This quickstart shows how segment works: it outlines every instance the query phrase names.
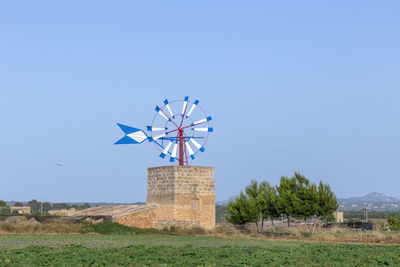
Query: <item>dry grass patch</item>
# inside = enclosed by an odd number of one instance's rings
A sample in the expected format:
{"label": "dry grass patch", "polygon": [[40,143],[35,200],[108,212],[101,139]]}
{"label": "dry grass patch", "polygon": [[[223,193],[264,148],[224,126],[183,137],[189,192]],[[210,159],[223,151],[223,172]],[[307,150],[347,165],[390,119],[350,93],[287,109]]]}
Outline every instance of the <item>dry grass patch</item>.
{"label": "dry grass patch", "polygon": [[53,220],[41,223],[32,218],[28,220],[23,217],[19,217],[18,220],[12,221],[8,221],[0,222],[0,234],[44,234],[48,233],[51,234],[55,233],[60,234],[83,233],[83,229],[82,225],[75,223],[58,220]]}
{"label": "dry grass patch", "polygon": [[269,240],[287,240],[310,241],[337,243],[354,243],[377,244],[400,244],[400,232],[374,231],[365,231],[339,228],[323,229],[318,229],[313,233],[301,228],[269,228],[268,231],[258,233],[255,229],[249,228],[245,228],[221,225],[216,227],[214,231],[208,234],[223,237],[268,239]]}

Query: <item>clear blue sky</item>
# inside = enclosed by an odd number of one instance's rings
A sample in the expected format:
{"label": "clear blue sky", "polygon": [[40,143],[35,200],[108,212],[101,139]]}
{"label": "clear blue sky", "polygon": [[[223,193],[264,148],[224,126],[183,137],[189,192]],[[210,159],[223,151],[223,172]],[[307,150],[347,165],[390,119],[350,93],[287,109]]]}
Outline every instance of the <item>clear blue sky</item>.
{"label": "clear blue sky", "polygon": [[[120,146],[112,145],[122,134],[116,122],[143,128],[150,123],[154,115],[154,106],[166,99],[178,99],[187,95],[200,100],[203,107],[213,118],[214,133],[205,153],[197,157],[192,165],[213,166],[217,201],[237,194],[251,179],[266,180],[275,185],[281,176],[299,171],[313,181],[322,180],[330,184],[339,197],[354,196],[376,191],[400,197],[400,123],[400,1],[234,1],[0,1],[0,149],[0,199],[11,200],[43,199],[49,201],[102,201],[123,202],[146,201],[146,167],[168,165],[151,144]],[[57,167],[56,162],[63,162],[65,167]]]}

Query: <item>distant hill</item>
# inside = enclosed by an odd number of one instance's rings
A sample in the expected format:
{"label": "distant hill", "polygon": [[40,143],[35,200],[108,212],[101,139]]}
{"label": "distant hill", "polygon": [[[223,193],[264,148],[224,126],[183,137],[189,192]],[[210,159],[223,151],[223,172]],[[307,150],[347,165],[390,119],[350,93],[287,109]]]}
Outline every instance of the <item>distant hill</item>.
{"label": "distant hill", "polygon": [[236,199],[236,198],[240,196],[238,195],[234,195],[236,196],[233,196],[226,200],[222,201],[217,201],[216,204],[219,205],[225,206],[228,205],[229,202]]}
{"label": "distant hill", "polygon": [[354,210],[358,210],[365,209],[375,211],[396,211],[400,210],[400,198],[388,196],[382,193],[372,192],[364,196],[345,198],[338,198],[339,206],[339,210],[345,210],[343,211]]}
{"label": "distant hill", "polygon": [[343,202],[353,203],[362,202],[372,202],[376,203],[395,202],[400,202],[400,199],[396,197],[394,197],[386,196],[385,194],[376,192],[372,192],[364,196],[358,197],[342,198],[338,198],[338,201]]}

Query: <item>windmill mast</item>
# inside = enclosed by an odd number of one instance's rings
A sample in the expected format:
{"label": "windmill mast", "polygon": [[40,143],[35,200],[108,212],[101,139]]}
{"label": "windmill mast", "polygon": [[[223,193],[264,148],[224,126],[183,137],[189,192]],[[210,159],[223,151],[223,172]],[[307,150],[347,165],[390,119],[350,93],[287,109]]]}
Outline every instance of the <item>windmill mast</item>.
{"label": "windmill mast", "polygon": [[183,130],[181,129],[180,128],[178,132],[179,148],[179,166],[183,166],[184,164],[184,143]]}

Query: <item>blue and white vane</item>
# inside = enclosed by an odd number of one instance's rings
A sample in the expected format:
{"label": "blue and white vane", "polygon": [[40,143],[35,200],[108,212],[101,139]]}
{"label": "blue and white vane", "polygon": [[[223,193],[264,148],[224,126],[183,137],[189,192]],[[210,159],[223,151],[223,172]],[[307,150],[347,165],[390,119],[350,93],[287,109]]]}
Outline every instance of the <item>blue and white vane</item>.
{"label": "blue and white vane", "polygon": [[126,135],[119,140],[114,144],[138,144],[142,143],[146,140],[153,143],[160,152],[160,157],[169,159],[170,162],[179,162],[179,165],[188,165],[188,158],[195,159],[195,155],[200,152],[205,152],[204,146],[208,139],[210,133],[214,131],[210,124],[212,118],[205,113],[203,109],[199,106],[199,100],[190,101],[188,96],[181,100],[169,101],[165,99],[162,106],[155,106],[156,113],[150,126],[147,126],[147,133],[143,130],[120,124],[118,125]]}

